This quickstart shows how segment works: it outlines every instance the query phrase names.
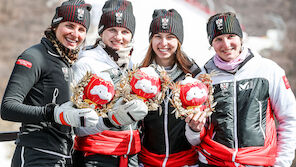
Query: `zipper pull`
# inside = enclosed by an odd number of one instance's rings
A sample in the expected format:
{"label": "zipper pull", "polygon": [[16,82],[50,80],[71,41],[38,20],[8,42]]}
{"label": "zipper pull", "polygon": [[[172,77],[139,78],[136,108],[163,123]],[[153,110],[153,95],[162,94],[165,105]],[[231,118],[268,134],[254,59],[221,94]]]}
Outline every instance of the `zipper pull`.
{"label": "zipper pull", "polygon": [[54,91],[53,96],[52,103],[56,104],[56,99],[58,96],[59,92],[58,88],[55,88]]}

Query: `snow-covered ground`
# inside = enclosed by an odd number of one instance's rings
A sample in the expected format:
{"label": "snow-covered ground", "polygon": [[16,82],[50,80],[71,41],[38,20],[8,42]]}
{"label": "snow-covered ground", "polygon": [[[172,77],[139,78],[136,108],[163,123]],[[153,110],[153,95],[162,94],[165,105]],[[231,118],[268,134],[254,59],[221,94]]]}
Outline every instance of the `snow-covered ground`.
{"label": "snow-covered ground", "polygon": [[9,141],[11,142],[0,142],[0,166],[3,167],[10,167],[11,164],[12,148],[14,148],[14,141]]}

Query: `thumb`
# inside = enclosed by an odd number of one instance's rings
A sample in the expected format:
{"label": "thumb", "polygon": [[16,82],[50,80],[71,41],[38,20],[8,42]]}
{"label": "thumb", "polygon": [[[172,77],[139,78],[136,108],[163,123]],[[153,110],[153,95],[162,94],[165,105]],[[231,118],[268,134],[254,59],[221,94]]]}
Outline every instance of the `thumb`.
{"label": "thumb", "polygon": [[121,106],[125,104],[125,103],[123,99],[124,98],[120,98],[115,102],[114,107],[114,108],[123,107]]}
{"label": "thumb", "polygon": [[64,106],[74,107],[72,106],[74,105],[73,102],[69,101],[68,102],[61,104]]}
{"label": "thumb", "polygon": [[94,111],[95,112],[93,109],[89,108],[82,108],[84,109],[79,109],[79,115],[84,115],[88,113],[90,113]]}
{"label": "thumb", "polygon": [[193,116],[193,114],[190,114],[190,115],[186,117],[185,122],[188,123],[190,122]]}

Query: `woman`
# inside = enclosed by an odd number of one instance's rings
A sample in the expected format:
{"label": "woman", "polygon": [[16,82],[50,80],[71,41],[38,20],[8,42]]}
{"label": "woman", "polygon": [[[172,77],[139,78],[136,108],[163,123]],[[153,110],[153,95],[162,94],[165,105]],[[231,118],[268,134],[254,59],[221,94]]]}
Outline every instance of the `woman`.
{"label": "woman", "polygon": [[[242,42],[243,34],[239,22],[234,13],[229,12],[227,13],[219,13],[209,18],[207,25],[207,30],[210,45],[214,48],[216,54],[205,64],[203,72],[209,73],[216,70],[216,75],[212,76],[214,91],[214,99],[217,103],[215,110],[202,130],[196,126],[204,123],[188,119],[187,121],[190,127],[186,130],[186,135],[193,145],[198,145],[199,153],[200,166],[226,166],[230,167],[241,166],[267,166],[286,167],[290,166],[294,157],[296,130],[296,113],[295,115],[296,104],[295,97],[292,92],[284,71],[276,63],[262,57],[250,49],[244,47]],[[273,114],[279,123],[276,131],[275,120]]]}
{"label": "woman", "polygon": [[[166,97],[161,105],[162,109],[161,116],[159,111],[150,111],[143,121],[142,138],[142,149],[139,156],[141,162],[141,166],[178,166],[195,165],[197,162],[197,155],[195,149],[190,145],[185,136],[185,121],[180,119],[176,119],[175,114],[171,112],[175,109],[172,105],[169,100],[171,96],[171,90],[166,91]],[[162,9],[158,10],[154,10],[153,19],[150,25],[150,44],[145,58],[141,66],[146,67],[154,63],[159,71],[163,67],[165,68],[172,82],[176,82],[185,78],[186,73],[191,73],[193,77],[200,72],[200,68],[181,51],[181,47],[183,40],[183,22],[181,17],[177,11],[173,9],[167,10]]]}
{"label": "woman", "polygon": [[[75,60],[80,47],[85,39],[89,24],[91,5],[85,4],[83,0],[65,1],[61,6],[56,8],[56,13],[52,20],[51,26],[45,32],[45,37],[42,38],[40,43],[31,47],[22,53],[17,59],[3,98],[1,108],[1,115],[2,119],[22,123],[18,137],[16,141],[17,146],[12,161],[12,166],[16,167],[21,166],[64,166],[71,165],[71,157],[70,153],[73,145],[71,125],[75,127],[81,126],[80,120],[84,117],[84,122],[86,126],[94,126],[98,119],[94,110],[90,109],[83,109],[83,110],[72,108],[72,102],[66,102],[70,100],[70,91],[69,86],[72,79],[72,72],[70,68],[72,64]],[[58,106],[63,103],[65,104]]]}
{"label": "woman", "polygon": [[[137,129],[137,120],[142,120],[148,111],[145,103],[140,100],[134,100],[124,103],[120,99],[108,114],[110,119],[100,117],[96,128],[77,128],[76,131],[77,136],[75,146],[76,150],[74,156],[78,158],[73,165],[80,166],[134,166],[138,166],[138,161],[137,154],[141,149],[139,133]],[[75,82],[79,82],[86,73],[88,71],[94,74],[107,73],[111,78],[115,84],[119,81],[122,76],[126,75],[126,69],[127,69],[132,51],[132,40],[135,29],[135,18],[133,14],[132,3],[126,0],[107,0],[102,9],[102,14],[99,25],[99,37],[93,46],[81,53],[78,62],[73,66]]]}

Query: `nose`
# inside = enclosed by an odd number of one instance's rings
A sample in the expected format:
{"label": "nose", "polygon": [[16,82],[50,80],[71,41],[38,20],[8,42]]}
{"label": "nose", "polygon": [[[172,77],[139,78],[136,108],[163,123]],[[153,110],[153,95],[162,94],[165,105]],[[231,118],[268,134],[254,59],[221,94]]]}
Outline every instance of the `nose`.
{"label": "nose", "polygon": [[121,40],[122,38],[122,33],[121,32],[117,32],[115,36],[115,37],[117,40]]}
{"label": "nose", "polygon": [[230,45],[230,41],[227,39],[223,38],[222,42],[223,46],[228,48]]}
{"label": "nose", "polygon": [[161,44],[164,46],[167,45],[168,42],[166,38],[162,38],[161,40]]}
{"label": "nose", "polygon": [[71,33],[74,37],[78,37],[79,33],[79,30],[77,29],[73,29],[72,33]]}

